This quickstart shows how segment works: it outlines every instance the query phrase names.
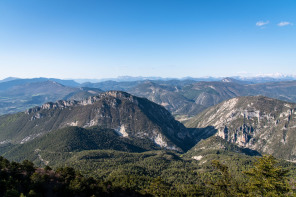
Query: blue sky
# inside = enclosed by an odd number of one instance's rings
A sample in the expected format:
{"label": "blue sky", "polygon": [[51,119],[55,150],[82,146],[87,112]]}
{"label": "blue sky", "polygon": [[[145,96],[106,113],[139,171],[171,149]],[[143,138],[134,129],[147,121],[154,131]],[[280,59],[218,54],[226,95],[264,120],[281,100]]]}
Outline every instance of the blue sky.
{"label": "blue sky", "polygon": [[251,75],[277,73],[296,75],[296,0],[290,0],[160,0],[85,0],[71,0],[67,1],[59,0],[1,0],[0,5],[0,79],[11,76],[24,78],[39,77],[74,78],[105,78],[129,75],[138,76],[187,77]]}

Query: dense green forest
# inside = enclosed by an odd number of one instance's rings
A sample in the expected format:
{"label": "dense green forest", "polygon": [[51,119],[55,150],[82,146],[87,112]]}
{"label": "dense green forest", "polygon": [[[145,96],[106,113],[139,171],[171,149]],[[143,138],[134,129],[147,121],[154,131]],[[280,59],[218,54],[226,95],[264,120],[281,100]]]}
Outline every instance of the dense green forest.
{"label": "dense green forest", "polygon": [[[167,176],[152,176],[140,170],[142,168],[134,169],[129,173],[120,173],[116,172],[107,178],[95,178],[83,175],[72,167],[60,167],[53,170],[48,166],[44,168],[37,168],[32,162],[25,160],[21,163],[11,162],[0,156],[0,196],[98,196],[295,196],[294,187],[295,183],[288,166],[283,166],[272,156],[265,155],[257,158],[256,162],[251,162],[246,169],[239,172],[234,173],[224,160],[212,160],[211,164],[206,171],[197,173],[189,172],[193,169],[180,168],[179,171],[187,171],[187,173],[181,173],[180,181],[176,184],[169,179],[174,176],[167,171]],[[188,176],[196,176],[195,182],[188,183]]]}

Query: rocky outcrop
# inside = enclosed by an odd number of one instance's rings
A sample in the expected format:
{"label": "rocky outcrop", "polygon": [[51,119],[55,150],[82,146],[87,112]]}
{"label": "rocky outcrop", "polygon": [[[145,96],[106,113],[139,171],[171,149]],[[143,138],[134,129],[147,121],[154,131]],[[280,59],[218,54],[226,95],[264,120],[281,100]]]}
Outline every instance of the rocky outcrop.
{"label": "rocky outcrop", "polygon": [[296,161],[296,139],[295,135],[296,131],[296,112],[295,114],[296,104],[281,101],[261,96],[256,96],[252,97],[241,97],[228,100],[221,103],[206,110],[194,118],[186,124],[187,127],[196,128],[200,128],[212,126],[217,130],[216,135],[228,141],[245,148],[249,148],[264,153],[271,154],[280,158]]}
{"label": "rocky outcrop", "polygon": [[114,129],[120,136],[128,138],[146,138],[152,141],[159,146],[167,149],[171,149],[181,151],[186,150],[193,146],[193,142],[188,131],[181,123],[177,122],[171,114],[162,106],[156,104],[146,99],[133,96],[125,92],[117,91],[108,91],[81,101],[58,101],[54,103],[51,102],[28,110],[24,113],[20,113],[19,116],[9,123],[9,125],[3,126],[10,116],[0,120],[0,126],[5,127],[2,132],[6,139],[11,139],[13,142],[18,143],[28,136],[36,135],[40,133],[46,133],[51,131],[69,126],[75,126],[87,128],[93,126],[98,126],[105,128]]}
{"label": "rocky outcrop", "polygon": [[[133,96],[129,95],[128,93],[117,91],[107,91],[109,92],[102,93],[97,96],[91,96],[88,98],[80,101],[70,100],[60,100],[56,102],[49,102],[44,104],[39,107],[39,106],[26,110],[25,114],[26,113],[29,114],[38,112],[39,111],[45,109],[49,110],[50,109],[61,109],[69,107],[91,105],[103,98],[107,96],[111,96],[120,99],[124,99],[132,101],[134,101]],[[115,103],[111,103],[111,105],[116,105]]]}

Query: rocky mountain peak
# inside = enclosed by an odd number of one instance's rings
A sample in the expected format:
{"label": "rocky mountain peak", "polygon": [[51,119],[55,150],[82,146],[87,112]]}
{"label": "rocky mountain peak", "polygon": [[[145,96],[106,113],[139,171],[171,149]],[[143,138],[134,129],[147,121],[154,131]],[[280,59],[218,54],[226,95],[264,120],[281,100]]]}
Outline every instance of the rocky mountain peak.
{"label": "rocky mountain peak", "polygon": [[296,161],[296,150],[294,133],[296,132],[296,104],[282,101],[261,96],[253,96],[249,97],[240,97],[231,99],[223,102],[204,111],[185,124],[192,128],[198,128],[211,127],[216,130],[216,135],[228,141],[245,148],[250,148],[258,151],[263,154],[273,154],[273,155],[284,159]]}
{"label": "rocky mountain peak", "polygon": [[228,77],[223,79],[220,81],[227,83],[233,82],[233,79]]}
{"label": "rocky mountain peak", "polygon": [[[149,101],[148,99],[136,97],[124,92],[118,91],[108,91],[81,101],[66,101],[62,100],[55,102],[51,102],[28,110],[13,121],[7,131],[3,131],[9,136],[15,134],[15,138],[5,138],[16,142],[17,143],[22,142],[24,138],[29,140],[48,132],[70,126],[76,126],[86,128],[94,126],[98,126],[104,128],[112,129],[117,132],[120,136],[127,138],[139,138],[148,139],[163,148],[172,149],[180,151],[190,148],[193,142],[190,138],[189,132],[181,123],[177,122],[171,114],[162,106]],[[0,121],[0,125],[5,123],[5,119]]]}
{"label": "rocky mountain peak", "polygon": [[115,101],[116,102],[114,99],[119,99],[128,100],[132,102],[135,102],[136,100],[133,96],[125,92],[119,91],[108,91],[95,96],[91,96],[86,99],[80,100],[82,101],[68,100],[60,100],[56,102],[49,102],[37,107],[32,108],[27,110],[26,111],[27,114],[35,113],[36,112],[45,109],[49,110],[50,109],[61,109],[69,107],[77,106],[81,105],[83,106],[87,105],[91,105],[98,101],[103,99],[107,99],[109,97],[113,98],[113,106]]}
{"label": "rocky mountain peak", "polygon": [[108,91],[106,92],[102,93],[97,97],[102,97],[100,98],[104,97],[109,96],[119,99],[123,99],[131,101],[137,100],[134,98],[136,97],[128,93],[121,91]]}

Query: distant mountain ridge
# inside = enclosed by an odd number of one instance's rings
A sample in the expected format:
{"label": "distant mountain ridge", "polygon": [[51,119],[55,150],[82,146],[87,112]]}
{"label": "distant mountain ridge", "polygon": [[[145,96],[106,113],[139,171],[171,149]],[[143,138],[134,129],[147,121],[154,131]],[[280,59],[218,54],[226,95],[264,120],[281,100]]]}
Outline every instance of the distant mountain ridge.
{"label": "distant mountain ridge", "polygon": [[12,77],[8,77],[6,78],[5,78],[1,80],[0,79],[0,83],[5,82],[6,82],[10,81],[15,80],[20,78]]}
{"label": "distant mountain ridge", "polygon": [[[144,81],[148,80],[157,81],[165,81],[178,80],[182,81],[186,80],[199,81],[220,81],[224,79],[229,78],[237,80],[246,83],[252,82],[253,83],[263,83],[270,82],[283,81],[287,81],[296,80],[296,75],[286,75],[277,73],[275,74],[258,75],[254,76],[242,76],[244,75],[238,76],[228,76],[222,77],[224,76],[218,77],[209,76],[207,77],[189,77],[191,76],[178,78],[174,77],[161,77],[153,76],[149,77],[137,76],[138,77],[130,76],[121,76],[114,78],[110,78],[98,79],[97,82],[111,81],[120,82]],[[87,79],[84,79],[83,82],[87,82]],[[88,82],[93,81],[91,78]],[[78,80],[75,81],[79,81],[79,78]]]}
{"label": "distant mountain ridge", "polygon": [[62,99],[70,99],[80,100],[99,93],[102,92],[100,89],[90,88],[83,88],[66,86],[59,83],[55,81],[48,80],[44,79],[35,79],[33,80],[14,80],[0,83],[0,115],[14,112],[23,111],[31,107],[42,104],[46,102],[59,100]]}
{"label": "distant mountain ridge", "polygon": [[228,78],[203,78],[209,81],[196,81],[199,79],[187,78],[183,80],[170,79],[166,80],[161,79],[153,80],[136,79],[139,81],[107,81],[96,83],[87,83],[79,84],[70,80],[64,80],[52,79],[58,84],[62,83],[71,85],[71,87],[67,85],[63,86],[64,91],[60,91],[63,87],[55,87],[49,84],[46,88],[43,84],[49,82],[46,78],[26,79],[18,79],[0,83],[0,110],[0,114],[11,113],[24,110],[35,105],[40,105],[46,102],[60,100],[71,99],[80,100],[98,93],[102,91],[118,90],[127,92],[140,97],[144,97],[163,106],[173,114],[178,120],[185,121],[209,107],[228,99],[240,96],[249,96],[262,95],[291,102],[296,102],[296,81],[280,81],[282,78],[274,78],[275,82],[258,83],[255,81],[246,81],[251,78],[242,79],[226,77]]}
{"label": "distant mountain ridge", "polygon": [[112,78],[105,78],[97,79],[93,78],[89,79],[88,78],[80,79],[67,79],[47,78],[45,77],[26,79],[14,77],[8,77],[2,80],[0,80],[0,83],[3,82],[15,80],[19,79],[22,80],[28,80],[45,79],[55,81],[64,85],[68,85],[63,83],[70,83],[75,86],[78,86],[79,84],[88,83],[98,83],[107,81],[122,82],[148,81],[146,80],[154,81],[170,81],[174,80],[183,81],[189,80],[198,82],[201,81],[221,81],[225,79],[231,79],[239,81],[245,83],[261,83],[272,82],[287,81],[296,80],[296,75],[288,75],[276,73],[275,74],[271,74],[251,76],[242,76],[244,75],[236,76],[227,76],[215,77],[211,76],[203,77],[189,77],[191,76],[178,78],[176,77],[164,77],[152,76],[148,77],[140,76],[120,76]]}
{"label": "distant mountain ridge", "polygon": [[156,83],[154,82],[144,82],[137,85],[126,90],[128,92],[135,95],[148,98],[148,99],[164,106],[175,116],[181,115],[181,117],[185,115],[190,117],[195,115],[207,108],[228,99],[243,96],[251,96],[262,95],[290,102],[296,102],[296,81],[285,81],[253,84],[249,83],[240,83],[235,80],[227,78],[221,81],[205,82],[194,82],[188,81],[188,83],[182,82],[169,81]]}
{"label": "distant mountain ridge", "polygon": [[12,87],[19,85],[23,85],[25,84],[39,82],[52,81],[56,82],[65,86],[75,87],[79,87],[77,86],[81,85],[73,80],[65,80],[53,78],[41,78],[23,79],[16,78],[14,79],[10,79],[0,83],[0,91],[6,90]]}

